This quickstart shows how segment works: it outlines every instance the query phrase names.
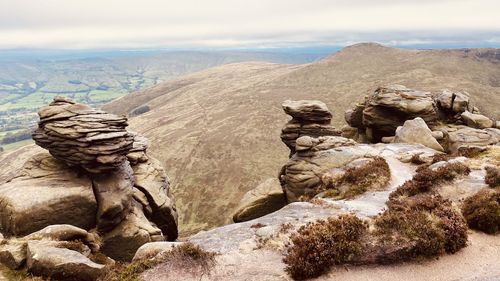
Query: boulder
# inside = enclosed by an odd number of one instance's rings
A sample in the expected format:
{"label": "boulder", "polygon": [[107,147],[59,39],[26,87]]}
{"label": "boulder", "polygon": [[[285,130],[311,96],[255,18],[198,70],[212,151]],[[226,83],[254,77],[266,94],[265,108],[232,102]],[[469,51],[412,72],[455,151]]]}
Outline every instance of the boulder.
{"label": "boulder", "polygon": [[0,245],[0,263],[6,266],[11,269],[19,269],[24,263],[26,259],[26,242],[22,241],[16,241],[12,240]]}
{"label": "boulder", "polygon": [[57,247],[57,244],[49,243],[46,241],[29,241],[27,244],[27,270],[32,274],[51,278],[57,280],[72,280],[93,281],[106,272],[105,266],[93,262],[84,255],[76,251],[64,248]]}
{"label": "boulder", "polygon": [[126,117],[109,114],[103,111],[94,109],[88,106],[76,103],[66,98],[56,97],[50,105],[40,109],[39,113],[40,121],[37,129],[32,135],[37,145],[47,149],[56,158],[72,166],[81,167],[90,172],[99,173],[111,170],[121,165],[127,158],[126,156],[133,146],[134,136],[124,128],[128,125]]}
{"label": "boulder", "polygon": [[147,243],[143,245],[138,249],[133,258],[133,261],[141,260],[146,259],[152,258],[158,255],[158,254],[170,251],[176,247],[183,244],[185,242],[167,242],[163,241],[161,242],[153,242]]}
{"label": "boulder", "polygon": [[92,188],[92,182],[87,176],[79,174],[46,153],[36,155],[26,163],[19,176],[7,183],[0,186],[0,224],[4,233],[11,235],[26,235],[53,224],[70,224],[85,229],[89,229],[95,226],[97,203]]}
{"label": "boulder", "polygon": [[270,178],[261,183],[254,189],[247,192],[243,197],[239,203],[236,211],[233,217],[233,222],[241,222],[251,220],[268,214],[280,209],[286,205],[286,198],[279,181],[277,178]]}
{"label": "boulder", "polygon": [[63,241],[80,241],[91,248],[93,252],[94,251],[98,251],[100,247],[98,240],[95,233],[90,233],[85,230],[72,225],[67,224],[63,224],[59,225],[51,225],[44,228],[36,232],[29,234],[21,239],[25,241],[32,240],[40,240]]}
{"label": "boulder", "polygon": [[406,120],[413,119],[420,116],[426,123],[433,123],[437,121],[438,117],[437,113],[434,107],[434,102],[431,93],[410,89],[400,85],[392,85],[387,87],[380,87],[366,99],[365,107],[363,111],[363,126],[372,129],[372,141],[378,142],[382,137],[394,135],[396,128],[402,125]]}
{"label": "boulder", "polygon": [[457,152],[461,149],[469,147],[485,147],[489,145],[497,144],[500,140],[500,130],[495,128],[481,129],[477,129],[463,126],[449,132],[448,143],[448,150],[452,153]]}
{"label": "boulder", "polygon": [[436,104],[443,112],[447,113],[456,114],[460,114],[465,111],[474,108],[470,106],[470,95],[465,92],[453,92],[446,89],[436,96],[435,101],[436,99]]}
{"label": "boulder", "polygon": [[105,232],[111,230],[121,222],[128,213],[132,202],[133,188],[134,179],[133,176],[133,171],[128,162],[124,162],[116,169],[110,172],[103,173],[93,176],[92,180],[96,198],[99,203],[97,211],[97,228],[99,232]]}
{"label": "boulder", "polygon": [[149,157],[147,161],[139,163],[133,166],[135,181],[134,187],[137,192],[134,193],[136,200],[141,203],[147,217],[157,225],[161,230],[166,239],[170,241],[177,239],[178,235],[177,227],[178,219],[176,208],[170,190],[170,185],[169,180],[160,162],[156,159]]}
{"label": "boulder", "polygon": [[437,141],[433,136],[431,131],[423,119],[419,117],[412,120],[405,121],[403,126],[397,127],[396,134],[394,140],[395,143],[400,143],[421,144],[427,147],[443,152],[444,150],[443,148]]}
{"label": "boulder", "polygon": [[144,216],[141,205],[134,200],[130,211],[125,218],[119,225],[110,231],[102,235],[103,245],[100,250],[108,256],[116,260],[123,261],[130,261],[139,247],[147,243],[157,241],[165,241],[160,229],[159,229]]}
{"label": "boulder", "polygon": [[489,128],[493,127],[494,123],[494,121],[487,117],[483,115],[479,114],[475,114],[468,111],[466,111],[461,114],[462,121],[463,120],[467,126],[480,129]]}
{"label": "boulder", "polygon": [[317,122],[322,122],[326,121],[328,122],[331,120],[332,116],[329,110],[326,105],[322,102],[317,100],[306,100],[294,101],[288,100],[283,102],[282,106],[285,113],[300,121]]}

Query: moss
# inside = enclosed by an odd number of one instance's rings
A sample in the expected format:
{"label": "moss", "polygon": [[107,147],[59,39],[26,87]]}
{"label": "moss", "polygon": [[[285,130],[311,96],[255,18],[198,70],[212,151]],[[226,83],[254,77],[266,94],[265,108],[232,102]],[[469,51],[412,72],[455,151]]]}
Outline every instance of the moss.
{"label": "moss", "polygon": [[490,166],[489,166],[484,169],[486,170],[485,183],[488,184],[490,187],[495,188],[500,187],[500,169],[496,167]]}
{"label": "moss", "polygon": [[328,270],[333,265],[346,263],[353,260],[362,253],[363,247],[362,237],[367,233],[367,224],[355,216],[351,215],[342,215],[337,218],[330,218],[325,221],[321,220],[301,227],[296,234],[292,235],[291,242],[287,247],[283,261],[286,265],[286,272],[290,274],[295,280],[300,280],[319,276]]}
{"label": "moss", "polygon": [[493,234],[500,231],[500,191],[493,189],[483,189],[465,200],[462,207],[462,212],[470,228],[480,230],[486,233]]}

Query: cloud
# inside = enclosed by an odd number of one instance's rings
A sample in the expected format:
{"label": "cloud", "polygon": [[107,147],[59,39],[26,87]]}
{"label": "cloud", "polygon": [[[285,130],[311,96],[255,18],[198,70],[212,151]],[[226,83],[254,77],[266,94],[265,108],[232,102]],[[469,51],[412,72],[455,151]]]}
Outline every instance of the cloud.
{"label": "cloud", "polygon": [[131,48],[143,47],[244,46],[251,47],[310,44],[344,44],[355,41],[419,42],[469,40],[488,40],[493,43],[500,33],[500,18],[497,14],[497,0],[424,0],[416,1],[394,0],[237,0],[213,0],[209,1],[189,0],[178,1],[152,0],[15,0],[0,0],[0,48],[32,47],[51,48]]}

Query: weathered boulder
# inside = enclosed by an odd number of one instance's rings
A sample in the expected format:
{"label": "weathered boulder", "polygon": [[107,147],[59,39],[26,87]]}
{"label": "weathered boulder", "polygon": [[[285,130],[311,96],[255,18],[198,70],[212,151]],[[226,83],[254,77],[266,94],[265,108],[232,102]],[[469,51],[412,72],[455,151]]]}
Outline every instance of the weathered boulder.
{"label": "weathered boulder", "polygon": [[170,241],[177,239],[178,233],[177,222],[178,224],[178,217],[177,212],[173,198],[170,192],[170,185],[169,180],[160,162],[156,159],[149,157],[147,161],[132,166],[134,173],[135,180],[134,189],[134,198],[141,204],[146,216],[150,220],[156,224],[162,231],[163,235]]}
{"label": "weathered boulder", "polygon": [[93,193],[91,180],[86,176],[78,173],[46,153],[36,155],[26,163],[23,169],[19,172],[19,176],[7,183],[0,186],[0,223],[3,233],[11,235],[26,235],[39,230],[49,225],[58,224],[70,224],[85,229],[89,229],[95,226],[97,203]]}
{"label": "weathered boulder", "polygon": [[427,147],[443,152],[444,150],[443,148],[433,136],[431,131],[423,119],[419,117],[412,120],[405,121],[403,126],[399,126],[396,130],[396,134],[393,142],[400,143],[408,143],[421,144]]}
{"label": "weathered boulder", "polygon": [[50,105],[40,109],[39,114],[40,120],[38,128],[33,134],[33,138],[38,145],[49,150],[54,157],[65,162],[69,165],[81,167],[90,172],[98,173],[111,170],[121,165],[127,158],[126,156],[133,147],[134,136],[126,130],[127,118],[118,116],[101,111],[82,104],[78,104],[66,98],[56,97]]}
{"label": "weathered boulder", "polygon": [[457,152],[461,149],[471,147],[484,147],[488,145],[492,145],[496,144],[500,142],[500,130],[495,128],[481,129],[477,129],[463,126],[456,129],[448,132],[448,148],[449,152]]}
{"label": "weathered boulder", "polygon": [[288,100],[282,103],[284,112],[291,116],[295,119],[300,121],[313,122],[321,122],[325,121],[329,122],[331,120],[332,116],[327,106],[323,102],[315,100],[306,100],[294,101]]}
{"label": "weathered boulder", "polygon": [[462,120],[466,123],[467,126],[480,129],[489,128],[493,127],[494,123],[491,119],[483,115],[479,114],[475,114],[468,111],[464,111],[461,115]]}
{"label": "weathered boulder", "polygon": [[147,243],[141,246],[136,252],[133,258],[133,262],[134,261],[145,259],[152,258],[161,253],[165,252],[170,251],[176,247],[183,244],[185,242],[167,242],[161,241],[163,242],[153,242]]}
{"label": "weathered boulder", "polygon": [[282,128],[281,139],[287,145],[291,151],[290,156],[295,152],[295,140],[302,136],[320,137],[321,136],[337,136],[341,134],[341,132],[337,130],[330,124],[332,115],[324,103],[319,101],[314,100],[288,101],[283,102],[283,110],[293,118]]}
{"label": "weathered boulder", "polygon": [[426,123],[433,123],[438,119],[431,93],[410,89],[400,85],[390,85],[392,86],[378,88],[375,92],[367,97],[363,112],[363,126],[372,129],[371,133],[372,141],[378,142],[382,137],[394,135],[396,128],[404,123],[406,120],[421,117]]}
{"label": "weathered boulder", "polygon": [[92,177],[94,192],[98,203],[97,216],[97,227],[98,231],[103,232],[109,231],[118,225],[125,217],[128,213],[132,202],[133,188],[134,180],[133,175],[133,171],[128,162],[124,162],[116,169],[112,171],[96,175]]}
{"label": "weathered boulder", "polygon": [[0,263],[1,263],[11,269],[18,269],[23,265],[26,260],[26,242],[22,241],[6,241],[6,243],[0,245]]}
{"label": "weathered boulder", "polygon": [[451,121],[456,121],[462,112],[466,111],[473,111],[474,109],[470,104],[470,95],[466,92],[453,92],[447,89],[445,89],[440,93],[436,95],[435,99],[436,105],[440,110],[444,117]]}
{"label": "weathered boulder", "polygon": [[280,209],[281,208],[286,205],[286,198],[281,187],[279,180],[276,178],[271,178],[266,180],[253,189],[247,192],[241,200],[233,217],[233,222],[241,222],[251,220],[268,214]]}
{"label": "weathered boulder", "polygon": [[98,241],[99,239],[95,233],[90,233],[85,230],[69,224],[63,224],[59,225],[51,225],[44,228],[21,238],[23,241],[36,240],[66,241],[79,241],[90,248],[94,252],[99,250],[100,246]]}
{"label": "weathered boulder", "polygon": [[29,241],[27,244],[27,267],[28,271],[36,275],[44,276],[58,280],[71,280],[94,281],[101,275],[105,273],[107,269],[104,265],[98,264],[93,262],[83,254],[76,251],[64,248],[58,247],[57,243],[53,243],[45,241]]}
{"label": "weathered boulder", "polygon": [[141,205],[134,200],[130,211],[117,227],[102,235],[103,245],[101,248],[102,252],[113,259],[123,261],[130,261],[139,247],[146,243],[157,241],[163,241],[164,239],[160,229],[158,228],[145,217]]}

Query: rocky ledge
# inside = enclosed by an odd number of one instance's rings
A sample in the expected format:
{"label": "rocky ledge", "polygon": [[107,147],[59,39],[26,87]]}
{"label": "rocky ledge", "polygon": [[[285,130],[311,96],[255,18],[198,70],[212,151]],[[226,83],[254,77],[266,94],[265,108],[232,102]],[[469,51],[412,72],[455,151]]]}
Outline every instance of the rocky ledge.
{"label": "rocky ledge", "polygon": [[[49,151],[32,155],[19,170],[9,176],[0,186],[0,227],[5,238],[0,247],[0,262],[13,269],[25,268],[31,273],[57,279],[84,280],[95,280],[113,260],[127,261],[132,259],[137,249],[143,244],[155,241],[176,240],[178,235],[176,209],[170,190],[169,180],[160,162],[147,154],[148,142],[144,136],[126,130],[127,118],[100,111],[58,96],[50,105],[41,109],[39,126],[33,135],[37,144]],[[108,257],[104,260],[95,258],[103,254]]]}

